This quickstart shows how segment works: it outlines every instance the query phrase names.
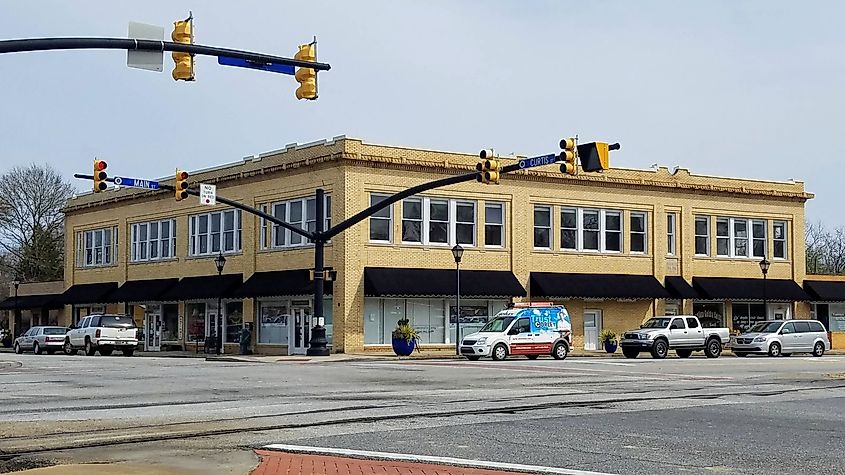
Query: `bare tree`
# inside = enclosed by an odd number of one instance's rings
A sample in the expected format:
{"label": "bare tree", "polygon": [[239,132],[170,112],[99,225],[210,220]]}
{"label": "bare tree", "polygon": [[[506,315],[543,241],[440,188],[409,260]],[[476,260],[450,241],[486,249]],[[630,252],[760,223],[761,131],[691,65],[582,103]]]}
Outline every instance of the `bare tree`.
{"label": "bare tree", "polygon": [[813,274],[845,274],[845,227],[840,227],[829,230],[820,222],[815,223],[807,223],[805,230],[806,256],[807,272]]}
{"label": "bare tree", "polygon": [[813,274],[824,274],[823,261],[823,250],[827,237],[827,232],[823,225],[820,221],[815,223],[806,222],[805,229],[806,263],[807,272]]}
{"label": "bare tree", "polygon": [[22,281],[35,281],[61,279],[63,272],[63,215],[62,210],[67,200],[74,192],[72,185],[64,181],[61,175],[50,165],[31,164],[24,167],[18,166],[0,176],[0,251],[7,255],[5,266]]}

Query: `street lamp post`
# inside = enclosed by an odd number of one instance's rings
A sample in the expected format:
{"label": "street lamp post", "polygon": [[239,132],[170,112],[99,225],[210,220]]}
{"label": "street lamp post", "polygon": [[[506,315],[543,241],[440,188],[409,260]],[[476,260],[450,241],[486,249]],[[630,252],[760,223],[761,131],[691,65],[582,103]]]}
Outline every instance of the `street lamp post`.
{"label": "street lamp post", "polygon": [[21,321],[19,313],[18,302],[18,290],[20,282],[17,276],[16,276],[12,283],[14,287],[14,313],[13,315],[14,331],[11,336],[15,337],[18,333],[19,335]]}
{"label": "street lamp post", "polygon": [[[221,302],[222,296],[218,295],[217,310],[217,318],[219,321],[219,328],[215,321],[215,326],[218,331],[216,340],[216,354],[220,356],[223,340],[223,319],[221,313]],[[221,250],[214,261],[218,272],[218,276],[221,276],[226,262]]]}
{"label": "street lamp post", "polygon": [[764,314],[764,320],[768,320],[767,297],[767,275],[770,265],[770,261],[764,257],[759,263],[759,265],[763,275],[763,292]]}
{"label": "street lamp post", "polygon": [[456,343],[455,341],[456,349],[456,354],[460,357],[460,344],[461,340],[460,331],[460,320],[461,316],[460,297],[460,264],[462,255],[465,250],[457,243],[451,250],[456,264]]}

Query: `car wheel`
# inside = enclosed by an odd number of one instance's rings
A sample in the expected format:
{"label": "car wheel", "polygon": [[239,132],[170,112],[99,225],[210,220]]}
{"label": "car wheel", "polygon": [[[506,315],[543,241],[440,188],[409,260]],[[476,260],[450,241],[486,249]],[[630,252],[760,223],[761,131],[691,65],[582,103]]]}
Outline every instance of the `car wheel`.
{"label": "car wheel", "polygon": [[506,345],[502,343],[498,343],[493,349],[490,357],[494,360],[499,361],[506,359],[508,353]]}
{"label": "car wheel", "polygon": [[640,351],[628,349],[623,349],[622,351],[625,358],[633,359],[638,357],[639,352]]}
{"label": "car wheel", "polygon": [[770,346],[768,351],[768,355],[772,357],[777,357],[781,355],[781,345],[777,342],[773,342]]}
{"label": "car wheel", "polygon": [[745,352],[733,352],[735,356],[740,357],[745,357],[749,354]]}
{"label": "car wheel", "polygon": [[33,346],[33,350],[34,354],[38,355],[42,354],[42,351],[40,346],[38,342],[34,342]]}
{"label": "car wheel", "polygon": [[17,354],[22,354],[23,350],[22,349],[18,343],[15,343],[14,346],[14,352]]}
{"label": "car wheel", "polygon": [[66,340],[63,347],[64,351],[65,354],[68,355],[72,356],[77,354],[77,350],[74,348],[70,342],[70,340]]}
{"label": "car wheel", "polygon": [[530,360],[535,360],[540,356],[535,354],[536,355],[526,355],[526,357]]}
{"label": "car wheel", "polygon": [[663,359],[667,356],[668,350],[668,344],[666,340],[662,339],[658,339],[653,345],[651,350],[651,354],[654,359]]}
{"label": "car wheel", "polygon": [[93,345],[90,340],[86,340],[84,350],[86,355],[89,356],[94,356],[96,352],[96,348]]}
{"label": "car wheel", "polygon": [[722,345],[720,341],[715,338],[711,338],[707,343],[704,352],[707,358],[718,358],[722,351]]}
{"label": "car wheel", "polygon": [[99,351],[100,355],[105,356],[109,356],[113,353],[113,349],[111,348],[100,348]]}
{"label": "car wheel", "polygon": [[680,349],[676,351],[676,355],[677,354],[679,358],[688,358],[692,355],[692,350]]}
{"label": "car wheel", "polygon": [[480,356],[466,356],[466,358],[470,361],[478,361],[480,358]]}
{"label": "car wheel", "polygon": [[554,347],[552,356],[558,360],[563,360],[568,356],[569,348],[567,344],[563,342],[559,342]]}
{"label": "car wheel", "polygon": [[813,353],[812,353],[814,357],[822,357],[825,351],[825,347],[823,343],[821,342],[817,342],[814,346]]}
{"label": "car wheel", "polygon": [[124,356],[129,357],[133,356],[135,349],[133,348],[129,348],[127,349],[123,349],[122,352]]}

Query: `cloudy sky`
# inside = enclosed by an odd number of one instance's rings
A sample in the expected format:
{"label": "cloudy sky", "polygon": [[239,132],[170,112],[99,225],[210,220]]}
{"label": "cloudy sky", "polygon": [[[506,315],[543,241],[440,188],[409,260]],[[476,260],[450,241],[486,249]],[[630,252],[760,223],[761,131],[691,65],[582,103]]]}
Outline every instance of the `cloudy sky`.
{"label": "cloudy sky", "polygon": [[493,147],[499,152],[530,155],[554,152],[562,135],[621,142],[623,149],[612,156],[614,166],[646,168],[653,164],[688,167],[695,173],[782,180],[799,179],[818,197],[808,204],[808,218],[845,226],[841,131],[845,89],[845,32],[840,23],[845,14],[845,2],[760,0],[640,1],[614,0],[412,1],[211,1],[149,0],[132,2],[0,0],[0,38],[75,36],[125,37],[129,20],[165,26],[168,35],[173,21],[194,12],[197,43],[292,56],[298,43],[319,37],[319,60],[330,63],[333,70],[320,74],[320,100],[313,102],[295,100],[293,77],[217,65],[213,57],[198,57],[195,83],[174,82],[169,75],[172,63],[166,55],[164,74],[127,68],[123,50],[5,54],[0,57],[0,170],[31,162],[49,162],[64,173],[87,172],[94,156],[108,160],[111,175],[157,177],[169,175],[176,166],[197,169],[234,161],[246,156],[344,133],[370,142],[467,152]]}

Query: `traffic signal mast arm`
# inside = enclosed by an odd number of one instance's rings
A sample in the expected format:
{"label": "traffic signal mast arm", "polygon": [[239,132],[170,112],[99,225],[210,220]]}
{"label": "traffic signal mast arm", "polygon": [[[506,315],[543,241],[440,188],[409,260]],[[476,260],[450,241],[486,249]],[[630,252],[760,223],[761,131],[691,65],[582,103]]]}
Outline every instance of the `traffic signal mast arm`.
{"label": "traffic signal mast arm", "polygon": [[116,38],[71,38],[41,38],[6,40],[0,41],[0,54],[8,53],[36,51],[80,49],[113,49],[182,52],[199,55],[232,57],[258,63],[272,63],[307,68],[320,71],[327,71],[332,67],[328,64],[281,57],[247,51],[216,47],[155,40]]}

